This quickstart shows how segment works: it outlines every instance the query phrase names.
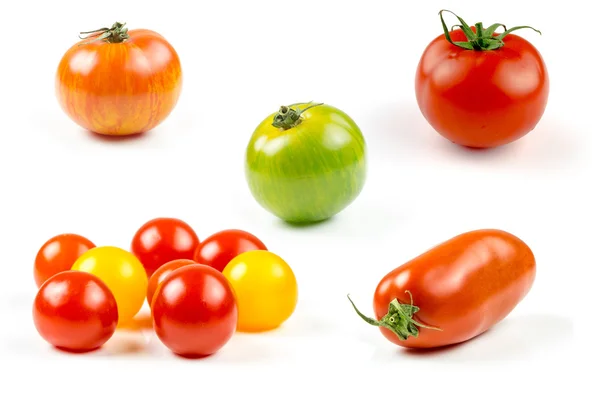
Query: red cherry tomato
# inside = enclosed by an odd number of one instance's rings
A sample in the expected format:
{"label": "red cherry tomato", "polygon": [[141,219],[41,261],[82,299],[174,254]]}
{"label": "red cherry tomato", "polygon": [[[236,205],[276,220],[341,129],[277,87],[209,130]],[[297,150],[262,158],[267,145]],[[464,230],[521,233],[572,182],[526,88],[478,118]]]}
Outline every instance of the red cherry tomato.
{"label": "red cherry tomato", "polygon": [[147,297],[148,305],[151,306],[153,297],[157,288],[172,271],[179,268],[187,265],[196,264],[196,262],[192,260],[184,259],[179,259],[170,261],[164,264],[154,272],[148,282]]}
{"label": "red cherry tomato", "polygon": [[255,236],[243,230],[231,229],[218,232],[210,236],[200,243],[195,252],[194,256],[194,260],[200,264],[208,265],[222,272],[229,262],[238,255],[245,252],[253,250],[267,250],[266,245]]}
{"label": "red cherry tomato", "polygon": [[209,266],[196,264],[181,267],[171,272],[157,289],[152,302],[152,315],[155,332],[161,341],[174,353],[186,357],[201,357],[211,355],[223,347],[230,339],[236,330],[238,311],[233,290],[224,276],[220,272]]}
{"label": "red cherry tomato", "polygon": [[144,266],[149,277],[161,266],[167,262],[178,259],[193,259],[195,249],[199,244],[199,239],[195,232],[188,224],[181,220],[173,218],[156,218],[145,223],[135,234],[131,244],[132,253],[139,259]]}
{"label": "red cherry tomato", "polygon": [[40,288],[34,301],[33,312],[34,325],[39,333],[47,342],[60,349],[75,352],[91,351],[100,347],[111,338],[116,329],[118,320],[118,312],[115,298],[106,285],[97,277],[89,273],[80,271],[65,271],[57,274],[45,281]]}
{"label": "red cherry tomato", "polygon": [[67,233],[55,236],[44,243],[37,253],[34,264],[34,278],[38,288],[49,278],[60,272],[70,270],[75,261],[88,250],[96,246],[86,238],[76,234]]}

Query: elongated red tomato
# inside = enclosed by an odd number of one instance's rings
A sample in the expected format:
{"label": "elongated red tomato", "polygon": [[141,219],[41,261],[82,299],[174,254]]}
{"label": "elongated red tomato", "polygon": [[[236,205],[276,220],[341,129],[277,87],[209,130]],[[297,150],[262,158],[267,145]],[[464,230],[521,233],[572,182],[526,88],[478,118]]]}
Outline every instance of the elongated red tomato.
{"label": "elongated red tomato", "polygon": [[401,346],[412,348],[432,348],[464,342],[481,334],[505,318],[529,292],[535,279],[536,263],[532,251],[522,240],[507,232],[493,229],[466,232],[440,244],[387,274],[379,283],[374,294],[374,308],[376,319],[368,318],[355,309],[366,322],[379,327],[384,336],[392,342]]}
{"label": "elongated red tomato", "polygon": [[177,103],[182,88],[182,72],[179,58],[175,50],[164,37],[157,33],[146,29],[137,29],[129,31],[123,23],[116,23],[111,27],[92,32],[84,32],[89,36],[71,47],[65,54],[59,64],[56,76],[56,88],[58,100],[62,108],[72,120],[87,130],[106,135],[127,135],[141,133],[151,130],[167,118]]}

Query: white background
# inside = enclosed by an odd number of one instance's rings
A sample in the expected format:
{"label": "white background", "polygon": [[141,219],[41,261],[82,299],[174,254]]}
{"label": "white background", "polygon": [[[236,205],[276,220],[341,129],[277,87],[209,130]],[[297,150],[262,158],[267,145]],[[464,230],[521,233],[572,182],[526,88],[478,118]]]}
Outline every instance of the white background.
{"label": "white background", "polygon": [[[71,399],[133,396],[181,398],[344,398],[353,394],[365,398],[525,398],[525,394],[584,394],[582,398],[593,398],[592,371],[584,366],[596,358],[598,329],[598,222],[597,203],[598,84],[592,6],[576,0],[560,6],[540,1],[327,1],[127,1],[123,2],[39,1],[11,2],[4,17],[0,82],[2,90],[0,231],[2,256],[0,302],[0,398],[19,399],[26,395]],[[140,224],[159,216],[179,217],[192,224],[201,238],[224,228],[243,228],[259,236],[269,248],[287,260],[297,275],[300,293],[297,311],[282,329],[265,335],[236,335],[215,357],[188,362],[170,354],[150,332],[118,333],[99,353],[75,356],[56,352],[37,335],[30,310],[36,291],[31,268],[35,254],[45,240],[61,232],[77,232],[98,244],[127,247]],[[497,227],[518,235],[530,245],[538,259],[538,273],[532,291],[507,319],[482,337],[449,350],[417,354],[398,349],[355,315],[345,296],[350,292],[359,307],[369,314],[374,287],[385,273],[438,243],[466,230]],[[430,40],[442,32],[437,11],[449,7],[471,23],[531,25],[543,31],[542,37],[529,30],[517,31],[536,46],[545,58],[552,83],[547,111],[536,130],[514,144],[490,151],[469,151],[451,144],[432,131],[420,114],[413,95],[414,74],[421,53]],[[280,105],[310,100],[326,102],[347,112],[361,127],[368,143],[369,173],[364,192],[346,211],[322,225],[299,229],[286,226],[258,206],[247,189],[242,169],[245,146],[256,124]],[[63,53],[76,41],[78,32],[113,24],[118,19],[132,28],[150,28],[164,35],[179,52],[184,72],[184,89],[178,105],[167,121],[150,133],[131,140],[104,140],[79,129],[60,109],[54,95],[54,72]]]}

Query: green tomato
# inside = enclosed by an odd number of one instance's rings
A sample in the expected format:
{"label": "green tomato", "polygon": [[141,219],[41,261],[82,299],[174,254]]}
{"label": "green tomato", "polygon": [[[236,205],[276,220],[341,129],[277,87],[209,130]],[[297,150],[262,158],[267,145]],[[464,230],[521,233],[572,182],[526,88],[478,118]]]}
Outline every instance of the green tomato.
{"label": "green tomato", "polygon": [[366,144],[360,129],[352,119],[342,111],[329,105],[309,103],[299,103],[290,106],[286,106],[264,119],[256,129],[247,146],[245,168],[247,181],[251,192],[258,203],[277,217],[292,223],[309,223],[325,220],[339,213],[355,200],[362,190],[366,179]]}

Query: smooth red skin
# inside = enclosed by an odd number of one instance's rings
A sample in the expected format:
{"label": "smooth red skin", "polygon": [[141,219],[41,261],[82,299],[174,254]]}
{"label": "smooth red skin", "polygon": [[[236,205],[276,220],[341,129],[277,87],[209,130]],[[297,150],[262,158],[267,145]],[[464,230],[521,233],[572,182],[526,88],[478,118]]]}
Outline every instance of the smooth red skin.
{"label": "smooth red skin", "polygon": [[410,296],[404,291],[409,290],[412,294],[415,306],[421,307],[415,316],[420,323],[442,329],[442,332],[420,327],[418,338],[410,337],[405,341],[400,340],[393,332],[385,328],[379,328],[386,338],[397,345],[410,348],[430,348],[460,343],[482,334],[507,316],[528,293],[535,279],[536,265],[533,253],[524,242],[512,234],[499,230],[488,229],[467,232],[442,243],[387,274],[379,283],[374,294],[374,311],[378,321],[388,312],[389,304],[396,297],[401,303],[410,303]]}
{"label": "smooth red skin", "polygon": [[199,244],[199,239],[196,233],[188,224],[181,220],[173,218],[157,218],[147,222],[139,228],[132,239],[131,248],[132,253],[138,258],[143,265],[149,277],[161,266],[170,261],[178,259],[193,259],[195,249]]}
{"label": "smooth red skin", "polygon": [[[549,80],[546,66],[538,50],[528,41],[517,35],[509,34],[503,40],[506,45],[497,50],[485,51],[465,50],[451,44],[441,35],[432,41],[425,50],[418,65],[415,83],[417,103],[423,115],[429,123],[440,135],[459,145],[476,148],[489,148],[504,145],[519,139],[534,129],[545,111],[549,93]],[[449,33],[453,41],[466,41],[463,31],[454,30]]]}
{"label": "smooth red skin", "polygon": [[153,298],[157,288],[172,271],[179,268],[187,265],[196,264],[196,262],[192,260],[186,259],[180,259],[176,260],[170,261],[164,264],[155,271],[150,278],[148,283],[147,296],[148,305],[151,306]]}
{"label": "smooth red skin", "polygon": [[209,266],[198,264],[185,266],[171,272],[157,289],[151,306],[154,329],[160,340],[174,353],[186,357],[202,357],[217,353],[230,339],[236,330],[238,311],[233,290],[224,276],[217,270]]}
{"label": "smooth red skin", "polygon": [[245,252],[255,250],[267,250],[266,245],[255,236],[243,230],[231,229],[218,232],[210,236],[200,243],[195,252],[194,259],[198,263],[210,266],[222,272],[229,262],[238,255]]}
{"label": "smooth red skin", "polygon": [[48,279],[40,288],[35,298],[33,309],[33,318],[36,329],[43,338],[52,345],[61,349],[73,352],[85,352],[97,349],[109,340],[116,330],[118,319],[118,313],[116,301],[113,295],[106,285],[98,278],[90,273],[79,271],[65,271],[57,274]]}
{"label": "smooth red skin", "polygon": [[94,243],[82,236],[75,234],[68,233],[55,236],[44,243],[36,255],[34,266],[34,278],[38,288],[49,278],[60,272],[70,270],[75,261],[83,254],[92,248],[96,247]]}

